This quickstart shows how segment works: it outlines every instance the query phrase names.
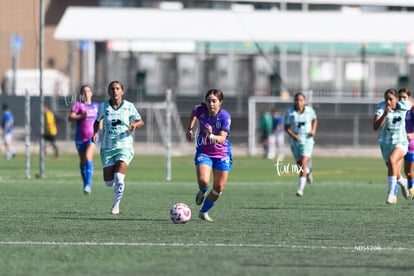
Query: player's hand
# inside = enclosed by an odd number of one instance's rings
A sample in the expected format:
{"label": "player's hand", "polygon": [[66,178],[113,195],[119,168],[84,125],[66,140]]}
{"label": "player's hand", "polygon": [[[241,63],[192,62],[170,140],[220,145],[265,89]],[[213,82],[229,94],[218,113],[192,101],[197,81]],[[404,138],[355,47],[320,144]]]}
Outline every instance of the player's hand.
{"label": "player's hand", "polygon": [[136,125],[137,124],[132,123],[131,125],[130,123],[129,129],[128,127],[129,131],[133,132],[131,131],[133,131],[137,128]]}
{"label": "player's hand", "polygon": [[92,136],[92,140],[95,144],[98,139],[98,133],[94,133],[94,135]]}
{"label": "player's hand", "polygon": [[210,125],[206,125],[205,130],[206,128],[207,133],[212,133],[213,131],[212,132],[212,127]]}
{"label": "player's hand", "polygon": [[191,141],[193,137],[193,130],[191,129],[187,129],[186,133],[186,137],[188,141]]}
{"label": "player's hand", "polygon": [[385,109],[385,113],[388,113],[392,111],[392,107],[389,105],[387,105]]}

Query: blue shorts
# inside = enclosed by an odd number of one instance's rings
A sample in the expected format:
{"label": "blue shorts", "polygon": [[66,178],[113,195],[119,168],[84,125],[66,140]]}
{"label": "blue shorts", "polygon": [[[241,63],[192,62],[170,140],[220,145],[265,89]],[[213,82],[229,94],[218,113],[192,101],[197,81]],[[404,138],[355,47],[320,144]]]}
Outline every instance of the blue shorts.
{"label": "blue shorts", "polygon": [[80,153],[85,153],[86,149],[88,145],[93,143],[93,144],[97,145],[99,141],[99,140],[94,143],[92,139],[93,138],[91,138],[86,141],[82,142],[83,141],[75,141],[76,148],[79,154]]}
{"label": "blue shorts", "polygon": [[414,152],[407,152],[405,156],[404,155],[404,160],[410,162],[414,162]]}
{"label": "blue shorts", "polygon": [[228,153],[226,157],[222,158],[211,158],[208,156],[204,154],[200,153],[196,153],[196,154],[194,159],[196,167],[198,165],[206,165],[213,168],[213,170],[226,171],[230,171],[232,167],[232,157],[231,153]]}

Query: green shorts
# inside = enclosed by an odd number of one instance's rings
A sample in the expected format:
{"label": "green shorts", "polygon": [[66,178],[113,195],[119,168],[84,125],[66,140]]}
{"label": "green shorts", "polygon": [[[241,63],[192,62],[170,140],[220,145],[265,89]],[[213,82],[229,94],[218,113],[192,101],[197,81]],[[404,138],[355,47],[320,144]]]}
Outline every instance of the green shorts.
{"label": "green shorts", "polygon": [[311,157],[312,155],[314,143],[307,143],[303,144],[299,143],[295,143],[291,144],[291,150],[295,160],[296,161],[300,160],[302,156],[304,156]]}
{"label": "green shorts", "polygon": [[101,149],[100,154],[102,165],[105,169],[105,167],[113,166],[118,161],[124,161],[128,166],[134,156],[134,149],[132,148],[125,148],[119,149],[121,148],[117,148],[113,149]]}
{"label": "green shorts", "polygon": [[397,147],[401,148],[404,152],[404,156],[407,152],[408,150],[408,143],[406,144],[382,144],[381,142],[380,146],[383,159],[386,161],[388,160],[390,155],[395,148]]}

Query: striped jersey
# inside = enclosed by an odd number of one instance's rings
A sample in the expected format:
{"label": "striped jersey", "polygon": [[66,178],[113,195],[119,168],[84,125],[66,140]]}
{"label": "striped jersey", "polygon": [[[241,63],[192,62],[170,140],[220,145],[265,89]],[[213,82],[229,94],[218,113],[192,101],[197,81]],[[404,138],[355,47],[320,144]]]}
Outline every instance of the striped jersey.
{"label": "striped jersey", "polygon": [[[379,128],[378,137],[378,142],[383,144],[394,145],[400,144],[407,145],[408,143],[405,126],[405,121],[407,110],[411,109],[411,102],[407,101],[399,101],[397,104],[397,108],[387,113],[384,124]],[[382,100],[377,106],[375,112],[375,116],[381,116],[384,112],[386,108],[386,102]]]}
{"label": "striped jersey", "polygon": [[110,105],[110,101],[106,101],[100,104],[97,119],[98,122],[103,119],[103,124],[101,140],[101,149],[112,149],[129,147],[129,148],[133,147],[133,139],[129,130],[129,125],[133,122],[141,119],[141,116],[138,112],[134,105],[130,101],[123,100],[119,108],[115,109]]}
{"label": "striped jersey", "polygon": [[[309,136],[309,134],[312,129],[312,121],[317,118],[316,113],[312,107],[305,105],[303,112],[299,112],[293,107],[288,108],[285,114],[285,125],[288,125],[293,132],[298,135],[300,144],[310,143],[314,144],[314,140],[313,136]],[[290,138],[290,143],[297,143],[291,136]]]}

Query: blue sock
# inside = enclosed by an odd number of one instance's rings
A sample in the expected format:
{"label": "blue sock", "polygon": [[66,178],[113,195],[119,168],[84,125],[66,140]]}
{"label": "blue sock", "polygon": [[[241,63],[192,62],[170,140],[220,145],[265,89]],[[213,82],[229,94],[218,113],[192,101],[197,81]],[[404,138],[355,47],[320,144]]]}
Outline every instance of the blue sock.
{"label": "blue sock", "polygon": [[397,196],[398,194],[398,189],[399,185],[395,185],[394,190],[394,195]]}
{"label": "blue sock", "polygon": [[207,186],[203,187],[205,188],[200,188],[200,191],[205,192],[203,193],[207,192],[209,187]]}
{"label": "blue sock", "polygon": [[414,179],[412,179],[408,181],[408,187],[409,189],[413,188],[414,184]]}
{"label": "blue sock", "polygon": [[200,211],[202,213],[206,213],[217,203],[212,201],[207,197],[206,198],[204,201],[204,203]]}
{"label": "blue sock", "polygon": [[85,164],[85,186],[90,186],[92,181],[93,171],[93,161],[87,161]]}
{"label": "blue sock", "polygon": [[83,184],[85,187],[86,179],[86,164],[82,165],[80,165],[80,173],[82,178]]}

